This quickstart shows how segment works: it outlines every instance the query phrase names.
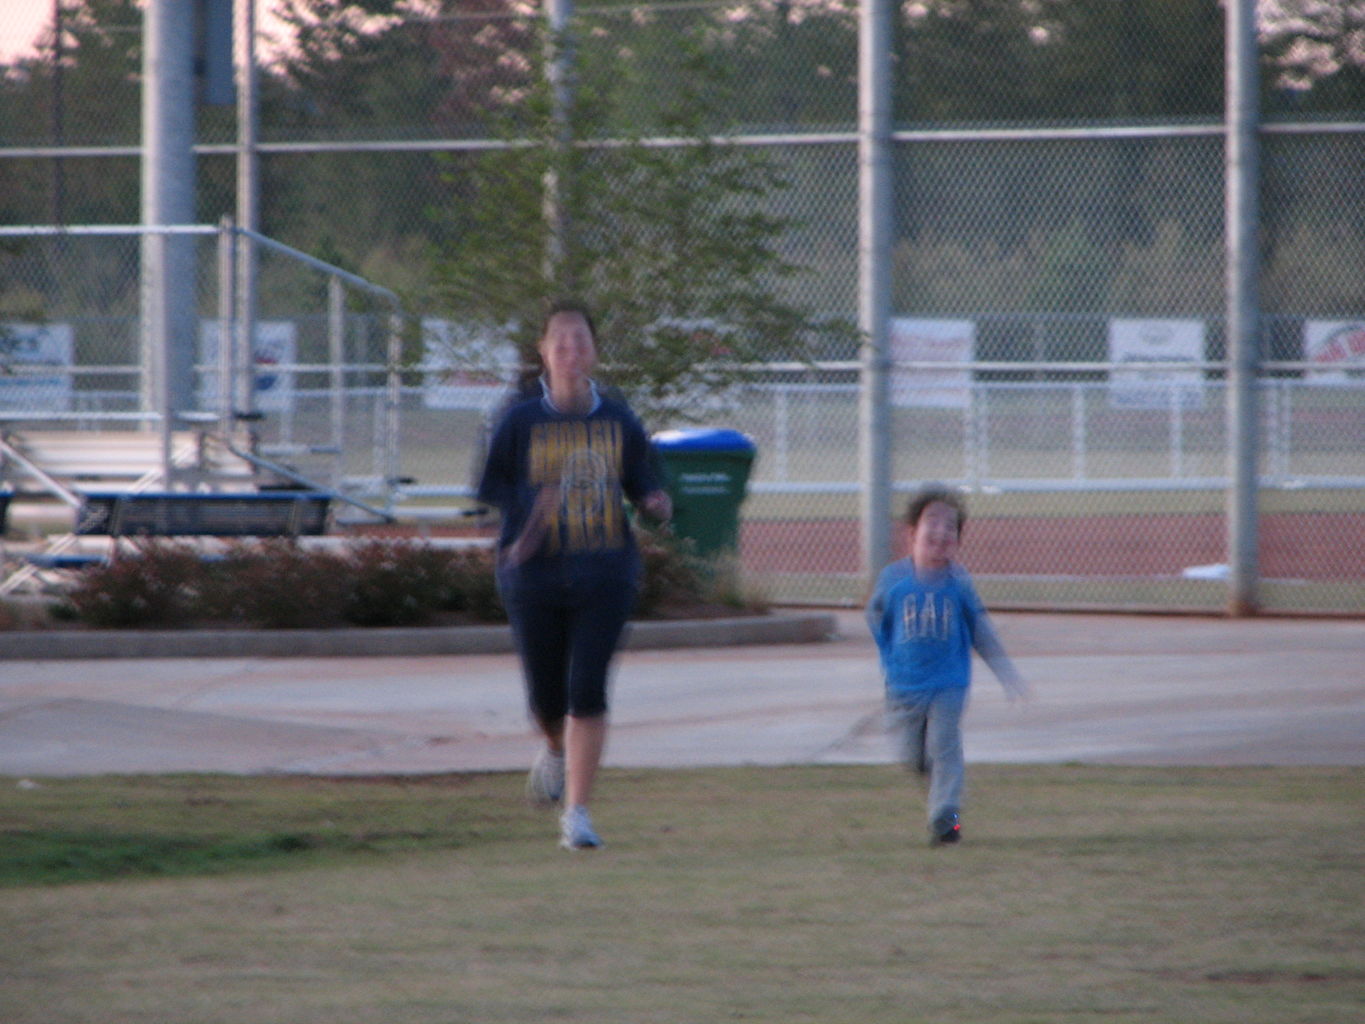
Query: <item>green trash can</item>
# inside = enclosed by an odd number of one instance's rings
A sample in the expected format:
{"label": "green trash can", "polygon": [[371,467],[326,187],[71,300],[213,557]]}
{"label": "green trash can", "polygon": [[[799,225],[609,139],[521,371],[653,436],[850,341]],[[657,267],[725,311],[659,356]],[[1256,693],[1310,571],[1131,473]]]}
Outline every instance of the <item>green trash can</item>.
{"label": "green trash can", "polygon": [[756,445],[747,435],[732,429],[705,428],[662,431],[653,436],[653,444],[661,462],[666,485],[673,502],[672,530],[676,536],[693,540],[698,555],[709,558],[724,553],[734,553],[738,550],[739,512],[756,452]]}

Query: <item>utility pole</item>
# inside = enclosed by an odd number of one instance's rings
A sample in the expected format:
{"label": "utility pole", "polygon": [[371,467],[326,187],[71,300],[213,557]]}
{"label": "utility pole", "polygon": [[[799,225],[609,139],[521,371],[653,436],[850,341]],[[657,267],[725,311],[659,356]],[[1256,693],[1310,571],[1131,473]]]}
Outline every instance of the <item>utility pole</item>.
{"label": "utility pole", "polygon": [[[64,146],[64,19],[63,0],[53,0],[53,53],[51,117],[52,145],[58,149]],[[61,154],[53,157],[52,173],[51,218],[53,225],[60,226],[65,223],[65,185],[64,162]]]}
{"label": "utility pole", "polygon": [[862,0],[859,18],[859,323],[862,336],[860,405],[861,567],[870,584],[891,554],[891,502],[888,326],[890,305],[890,272],[892,221],[890,177],[891,147],[890,0]]}
{"label": "utility pole", "polygon": [[255,409],[255,326],[258,314],[257,280],[258,276],[258,257],[255,235],[259,233],[259,175],[257,77],[255,44],[256,24],[256,0],[237,0],[236,78],[237,83],[236,224],[242,231],[237,241],[235,333],[233,338],[220,338],[220,344],[232,345],[233,383],[229,391],[233,412],[248,415]]}
{"label": "utility pole", "polygon": [[573,0],[546,0],[546,15],[549,32],[547,74],[552,96],[552,121],[554,134],[550,167],[545,176],[543,207],[548,233],[544,272],[545,283],[564,291],[573,291],[573,282],[564,280],[572,245],[570,236],[572,228],[563,198],[567,184],[562,178],[571,142],[571,120],[574,98],[573,81],[575,56],[571,41],[570,24],[574,11]]}
{"label": "utility pole", "polygon": [[1228,0],[1226,35],[1226,131],[1225,144],[1227,356],[1227,433],[1228,437],[1227,554],[1230,570],[1229,615],[1250,616],[1258,612],[1258,437],[1257,392],[1260,357],[1259,247],[1258,232],[1259,206],[1259,72],[1255,0]]}
{"label": "utility pole", "polygon": [[195,101],[194,68],[195,6],[182,0],[154,0],[145,8],[143,26],[141,217],[144,230],[141,246],[141,408],[155,416],[163,435],[162,484],[171,486],[170,438],[175,412],[193,408],[196,337],[195,244],[193,237],[165,231],[166,226],[189,225],[194,219],[195,161],[193,150]]}

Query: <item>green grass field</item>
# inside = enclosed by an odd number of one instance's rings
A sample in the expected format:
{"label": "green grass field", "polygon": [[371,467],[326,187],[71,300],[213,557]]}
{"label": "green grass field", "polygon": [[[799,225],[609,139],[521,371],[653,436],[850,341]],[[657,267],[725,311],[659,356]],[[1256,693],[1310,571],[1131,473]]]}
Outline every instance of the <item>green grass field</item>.
{"label": "green grass field", "polygon": [[379,780],[196,776],[0,781],[0,1019],[10,1024],[81,1022],[430,1022],[971,1021],[1006,1024],[1100,1021],[1336,1023],[1359,1018],[1365,1005],[1361,863],[1365,853],[1365,776],[1359,768],[1151,768],[972,766],[963,845],[931,850],[924,842],[921,797],[906,775],[891,766],[607,771],[595,817],[609,844],[603,852],[567,854],[554,844],[554,818],[522,804],[520,775],[494,774]]}

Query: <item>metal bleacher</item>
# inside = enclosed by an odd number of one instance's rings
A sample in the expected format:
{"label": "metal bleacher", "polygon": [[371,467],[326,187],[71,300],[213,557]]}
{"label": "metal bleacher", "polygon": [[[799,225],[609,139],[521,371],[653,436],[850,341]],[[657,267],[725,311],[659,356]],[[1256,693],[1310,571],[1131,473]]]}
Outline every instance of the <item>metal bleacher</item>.
{"label": "metal bleacher", "polygon": [[249,438],[228,438],[205,429],[164,432],[140,429],[80,430],[22,430],[0,432],[0,483],[4,488],[4,515],[20,505],[42,508],[48,517],[70,518],[70,529],[45,538],[16,558],[7,550],[6,576],[0,583],[0,595],[9,594],[58,574],[106,560],[116,553],[120,542],[156,537],[212,538],[320,535],[328,529],[333,493],[292,475],[289,470],[253,456]]}

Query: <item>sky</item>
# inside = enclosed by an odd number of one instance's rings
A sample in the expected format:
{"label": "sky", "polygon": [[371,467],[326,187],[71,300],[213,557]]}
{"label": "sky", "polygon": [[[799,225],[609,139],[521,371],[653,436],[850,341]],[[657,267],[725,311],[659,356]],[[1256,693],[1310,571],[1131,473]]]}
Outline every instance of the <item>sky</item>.
{"label": "sky", "polygon": [[[13,62],[16,57],[32,54],[35,50],[35,41],[52,25],[54,0],[0,0],[0,64]],[[272,14],[273,5],[258,1],[258,53],[266,56],[271,50],[269,34],[282,35],[278,21]],[[65,0],[69,6],[74,6],[70,0]]]}
{"label": "sky", "polygon": [[0,0],[0,63],[12,62],[16,57],[33,51],[33,44],[44,29],[51,24],[53,9],[52,0]]}

